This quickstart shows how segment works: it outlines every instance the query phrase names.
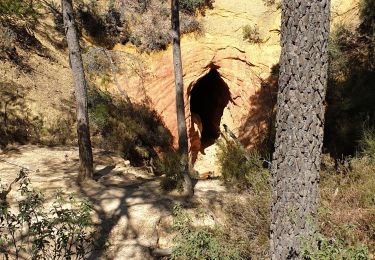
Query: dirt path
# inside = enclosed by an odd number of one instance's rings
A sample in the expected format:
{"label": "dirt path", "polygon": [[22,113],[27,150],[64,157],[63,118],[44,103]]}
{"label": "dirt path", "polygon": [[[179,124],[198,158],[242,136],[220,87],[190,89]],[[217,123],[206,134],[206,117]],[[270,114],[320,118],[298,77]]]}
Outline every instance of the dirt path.
{"label": "dirt path", "polygon": [[[165,194],[160,191],[159,180],[145,169],[131,167],[128,162],[113,154],[99,150],[94,150],[94,157],[96,173],[95,177],[96,181],[80,187],[75,183],[78,167],[78,152],[76,148],[44,147],[28,145],[12,147],[5,152],[0,153],[0,178],[2,184],[8,183],[14,179],[19,171],[18,165],[28,168],[32,185],[45,193],[47,200],[51,200],[58,189],[70,192],[75,192],[79,196],[88,198],[94,204],[94,222],[98,224],[102,239],[108,242],[107,250],[95,252],[90,258],[95,259],[153,259],[150,252],[154,248],[167,248],[172,246],[173,235],[168,229],[171,223],[171,211],[174,203],[183,199],[177,193]],[[205,209],[209,218],[202,220],[205,224],[214,225],[219,219],[212,210],[221,208],[222,200],[227,192],[218,180],[200,181],[195,185],[195,198],[188,203],[191,210]],[[16,198],[17,194],[14,192],[9,195],[11,203]]]}

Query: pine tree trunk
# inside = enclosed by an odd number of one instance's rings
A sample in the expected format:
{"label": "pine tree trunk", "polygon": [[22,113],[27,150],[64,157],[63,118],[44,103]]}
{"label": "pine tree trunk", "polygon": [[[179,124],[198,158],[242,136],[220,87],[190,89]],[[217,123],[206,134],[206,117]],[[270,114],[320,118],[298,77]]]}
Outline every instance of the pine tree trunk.
{"label": "pine tree trunk", "polygon": [[172,29],[173,51],[173,58],[175,75],[176,97],[177,122],[178,126],[178,134],[179,152],[182,157],[182,163],[184,182],[184,190],[187,194],[189,196],[193,195],[193,189],[191,180],[189,175],[188,150],[188,142],[186,122],[184,101],[182,61],[181,57],[180,38],[179,10],[179,0],[171,0],[172,22]]}
{"label": "pine tree trunk", "polygon": [[61,0],[62,5],[64,24],[69,52],[69,58],[75,84],[76,109],[77,119],[77,129],[79,150],[80,166],[78,182],[81,182],[88,178],[93,178],[93,159],[90,137],[87,102],[87,89],[86,82],[78,36],[74,19],[73,12],[72,0]]}
{"label": "pine tree trunk", "polygon": [[324,104],[327,80],[330,0],[313,0],[309,1],[299,0],[282,0],[281,55],[280,66],[279,89],[277,107],[275,151],[273,155],[272,170],[272,189],[271,234],[271,259],[302,259],[301,251],[303,243],[312,248],[316,247],[315,238],[316,228],[314,222],[317,210],[319,192],[318,188],[323,136],[324,115],[325,111]]}

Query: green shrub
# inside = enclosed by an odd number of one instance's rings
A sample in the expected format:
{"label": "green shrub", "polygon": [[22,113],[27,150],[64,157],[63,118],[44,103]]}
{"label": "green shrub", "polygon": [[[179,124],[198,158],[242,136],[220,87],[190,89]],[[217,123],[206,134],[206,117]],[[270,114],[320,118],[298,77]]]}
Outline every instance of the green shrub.
{"label": "green shrub", "polygon": [[243,27],[243,40],[247,41],[252,44],[258,44],[263,42],[263,40],[260,35],[259,28],[257,25],[247,25]]}
{"label": "green shrub", "polygon": [[[85,31],[97,45],[110,49],[117,43],[123,42],[125,37],[126,39],[130,32],[128,24],[126,20],[122,19],[121,12],[113,3],[109,2],[108,7],[103,10],[100,9],[96,1],[91,1],[88,5],[84,2],[79,2],[77,9],[77,18],[79,27]],[[62,23],[56,20],[56,28]],[[58,18],[58,14],[56,14],[56,18]]]}
{"label": "green shrub", "polygon": [[237,245],[237,249],[242,259],[269,259],[269,237],[270,217],[271,195],[271,190],[269,186],[260,193],[245,192],[238,194],[233,194],[223,206],[223,211],[226,218],[224,231],[230,240]]}
{"label": "green shrub", "polygon": [[174,152],[171,152],[164,155],[163,158],[156,160],[156,170],[158,174],[163,175],[160,183],[162,190],[167,191],[171,191],[175,189],[181,192],[183,189],[183,170],[181,162],[182,158],[179,154]]}
{"label": "green shrub", "polygon": [[375,231],[375,174],[375,161],[367,156],[357,157],[346,160],[347,170],[338,172],[333,165],[322,169],[320,185],[321,208],[319,214],[320,232],[323,239],[329,242],[325,247],[328,251],[330,245],[338,252],[346,255],[353,251],[357,251],[366,246],[372,255],[375,251],[375,243],[373,235]]}
{"label": "green shrub", "polygon": [[350,246],[346,245],[344,241],[339,238],[337,239],[329,239],[323,235],[319,234],[317,238],[318,242],[318,249],[312,249],[303,244],[302,249],[302,254],[304,259],[313,260],[320,260],[322,259],[327,260],[346,259],[361,260],[365,260],[369,259],[369,255],[368,248],[362,245],[354,246]]}
{"label": "green shrub", "polygon": [[279,0],[263,0],[264,5],[268,7],[274,7],[278,10],[281,9],[281,1]]}
{"label": "green shrub", "polygon": [[36,8],[37,8],[36,4],[31,1],[25,0],[1,0],[0,3],[0,14],[2,18],[6,17],[8,18],[14,16],[20,18],[36,18],[37,16]]}
{"label": "green shrub", "polygon": [[12,254],[15,259],[20,259],[21,255],[29,255],[31,259],[70,259],[74,257],[76,259],[85,259],[88,253],[90,253],[93,247],[93,234],[90,215],[92,208],[91,204],[86,201],[78,201],[73,194],[65,194],[60,191],[56,193],[56,197],[50,210],[44,209],[44,198],[42,193],[30,188],[30,181],[24,171],[21,171],[19,178],[19,191],[23,198],[19,200],[17,207],[11,205],[6,201],[7,189],[1,186],[0,211],[0,252],[7,260]]}
{"label": "green shrub", "polygon": [[45,130],[42,134],[42,138],[41,143],[48,145],[63,145],[75,143],[77,139],[75,128],[76,122],[76,118],[70,114],[66,114],[68,115],[63,115],[52,122]]}
{"label": "green shrub", "polygon": [[180,7],[181,11],[185,12],[192,15],[196,13],[197,11],[201,11],[202,12],[206,7],[211,8],[213,7],[213,0],[180,0]]}
{"label": "green shrub", "polygon": [[330,34],[329,53],[329,74],[326,99],[327,107],[325,129],[324,145],[328,152],[337,159],[349,155],[353,156],[359,149],[360,140],[363,136],[365,130],[363,122],[367,122],[366,127],[375,128],[375,105],[373,101],[375,98],[375,87],[374,89],[375,76],[373,62],[373,52],[375,40],[372,35],[373,25],[365,18],[372,13],[374,9],[369,9],[367,15],[362,18],[361,25],[356,29],[352,29],[344,24],[339,26]]}
{"label": "green shrub", "polygon": [[97,89],[93,84],[88,91],[88,103],[91,131],[93,136],[98,138],[94,138],[93,143],[104,149],[112,150],[119,153],[125,158],[129,159],[133,165],[143,165],[152,158],[158,157],[155,149],[167,152],[172,148],[172,136],[169,130],[165,127],[163,122],[157,112],[145,104],[129,103],[115,99],[107,93]]}
{"label": "green shrub", "polygon": [[106,54],[104,49],[102,48],[90,48],[85,52],[84,52],[82,56],[85,72],[89,74],[89,76],[97,76],[103,74],[107,74],[111,73],[111,66],[110,61]]}
{"label": "green shrub", "polygon": [[224,234],[220,232],[219,228],[213,229],[204,226],[194,227],[191,225],[192,221],[189,215],[182,208],[180,204],[176,204],[173,209],[173,229],[178,232],[175,242],[175,246],[173,247],[171,259],[178,259],[182,260],[186,259],[206,259],[211,260],[218,259],[240,259],[239,255],[234,245],[229,243]]}
{"label": "green shrub", "polygon": [[202,34],[203,30],[203,28],[202,24],[198,21],[196,17],[192,16],[182,13],[181,16],[180,25],[180,29],[182,34],[191,33]]}
{"label": "green shrub", "polygon": [[230,184],[234,184],[240,187],[244,187],[249,188],[256,192],[261,191],[267,189],[269,176],[268,170],[263,168],[259,153],[256,151],[247,152],[241,145],[235,142],[230,143],[222,141],[219,141],[218,144],[219,149],[218,152],[218,161],[224,181]]}
{"label": "green shrub", "polygon": [[[255,151],[247,152],[238,142],[230,142],[218,141],[218,160],[225,183],[230,187],[236,187],[240,188],[239,193],[228,199],[223,208],[226,218],[225,232],[229,238],[236,243],[241,259],[265,259],[269,258],[268,252],[269,250],[269,232],[270,218],[271,186],[269,182],[269,174],[268,169],[263,168],[259,153]],[[246,192],[240,191],[245,188]]]}
{"label": "green shrub", "polygon": [[14,48],[16,39],[17,39],[17,35],[16,34],[11,28],[4,26],[0,23],[0,50],[4,52],[9,52]]}
{"label": "green shrub", "polygon": [[[137,46],[140,51],[148,53],[154,51],[165,50],[172,41],[170,33],[171,26],[170,19],[171,15],[170,8],[164,1],[148,1],[146,7],[140,11],[138,7],[134,10],[141,13],[136,15],[137,19],[132,20],[131,32],[129,34],[128,41]],[[201,33],[203,29],[201,24],[198,20],[196,15],[198,11],[203,13],[206,7],[211,8],[213,0],[184,0],[180,2],[181,13],[180,20],[180,27],[181,33]]]}
{"label": "green shrub", "polygon": [[154,3],[147,11],[142,14],[142,18],[134,29],[132,33],[132,38],[134,43],[138,43],[137,47],[142,51],[147,52],[162,50],[165,50],[170,43],[172,39],[170,33],[171,26],[170,19],[170,13],[169,8],[165,5],[160,2],[158,3]]}
{"label": "green shrub", "polygon": [[371,129],[365,129],[364,132],[362,139],[360,141],[360,147],[362,151],[362,154],[369,157],[373,159],[375,159],[375,130]]}

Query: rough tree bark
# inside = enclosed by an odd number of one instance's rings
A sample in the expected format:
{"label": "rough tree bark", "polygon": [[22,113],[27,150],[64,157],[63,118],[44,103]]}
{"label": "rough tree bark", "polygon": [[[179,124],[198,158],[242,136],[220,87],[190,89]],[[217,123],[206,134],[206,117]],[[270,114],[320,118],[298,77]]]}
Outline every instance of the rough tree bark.
{"label": "rough tree bark", "polygon": [[181,54],[180,41],[180,33],[179,10],[179,0],[171,0],[171,12],[172,30],[173,52],[173,57],[175,77],[176,95],[177,125],[178,123],[178,134],[179,152],[182,157],[182,161],[181,161],[183,169],[184,185],[184,190],[187,194],[189,196],[193,195],[193,188],[191,179],[189,175],[188,150],[188,142],[186,122],[185,111],[184,99],[183,82],[183,75]]}
{"label": "rough tree bark", "polygon": [[309,1],[299,0],[282,0],[281,49],[279,88],[277,107],[275,150],[271,169],[272,177],[271,245],[271,259],[302,259],[301,251],[302,243],[306,243],[313,248],[317,245],[314,238],[316,232],[314,222],[318,204],[318,189],[321,151],[323,142],[324,104],[327,80],[329,22],[330,8],[330,0],[313,0]]}
{"label": "rough tree bark", "polygon": [[78,178],[78,182],[81,182],[88,178],[93,178],[93,160],[90,136],[89,125],[87,101],[87,85],[83,65],[77,31],[74,19],[73,12],[72,0],[61,0],[62,6],[64,24],[67,41],[68,44],[70,64],[75,84],[76,109],[77,119],[77,129],[79,150],[80,166]]}

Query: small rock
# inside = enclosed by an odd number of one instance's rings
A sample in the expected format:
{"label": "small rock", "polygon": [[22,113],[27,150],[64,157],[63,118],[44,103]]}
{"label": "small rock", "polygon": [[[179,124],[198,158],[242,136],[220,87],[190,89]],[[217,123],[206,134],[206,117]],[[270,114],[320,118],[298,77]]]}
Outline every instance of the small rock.
{"label": "small rock", "polygon": [[124,160],[124,164],[126,167],[130,166],[130,161],[128,160]]}

